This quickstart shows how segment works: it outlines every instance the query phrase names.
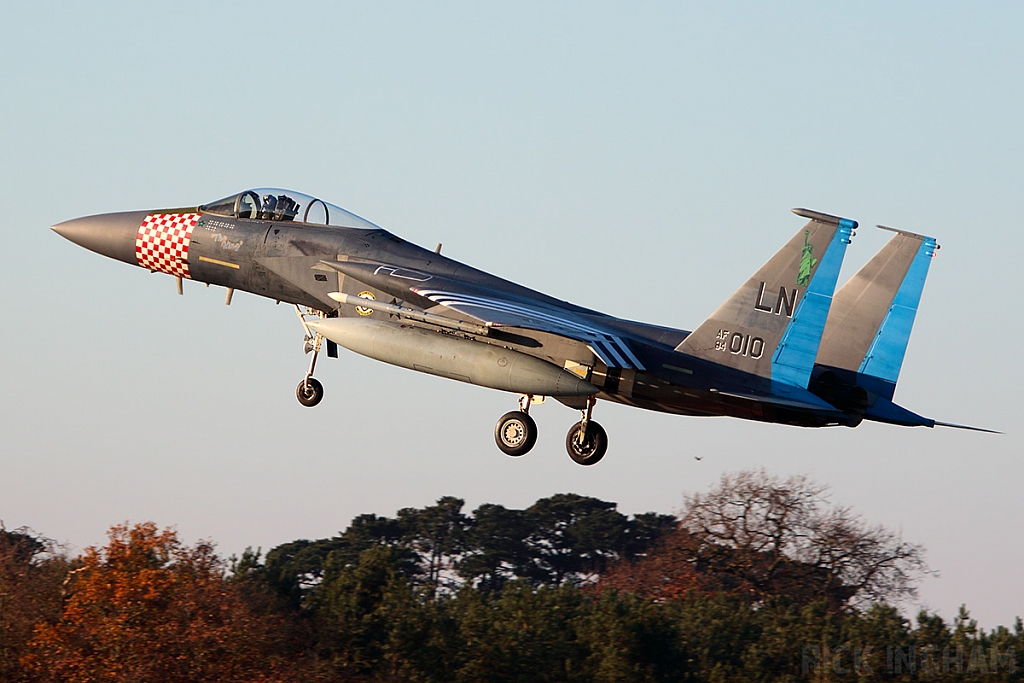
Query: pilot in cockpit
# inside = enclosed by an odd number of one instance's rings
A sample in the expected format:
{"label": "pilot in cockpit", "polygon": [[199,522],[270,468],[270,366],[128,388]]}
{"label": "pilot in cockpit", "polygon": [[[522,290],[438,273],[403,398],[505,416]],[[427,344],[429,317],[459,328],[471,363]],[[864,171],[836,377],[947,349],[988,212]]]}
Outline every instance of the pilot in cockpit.
{"label": "pilot in cockpit", "polygon": [[298,212],[299,205],[286,195],[283,194],[278,197],[268,194],[263,197],[263,205],[261,215],[262,220],[287,221],[293,221]]}
{"label": "pilot in cockpit", "polygon": [[263,198],[260,218],[264,220],[274,220],[274,210],[278,201],[272,194],[266,194]]}

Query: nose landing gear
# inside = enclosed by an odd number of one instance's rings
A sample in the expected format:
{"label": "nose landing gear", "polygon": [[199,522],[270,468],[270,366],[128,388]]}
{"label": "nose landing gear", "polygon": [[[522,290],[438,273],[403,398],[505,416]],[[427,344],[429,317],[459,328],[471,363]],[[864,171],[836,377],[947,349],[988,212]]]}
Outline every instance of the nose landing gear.
{"label": "nose landing gear", "polygon": [[323,318],[323,314],[310,311],[304,312],[296,305],[296,313],[306,333],[304,340],[304,353],[312,354],[309,366],[304,378],[298,385],[296,389],[296,397],[303,406],[312,407],[320,403],[324,395],[324,389],[321,383],[317,380],[313,376],[318,355],[323,339],[321,334],[313,332],[308,326],[304,316],[309,315],[316,315]]}
{"label": "nose landing gear", "polygon": [[303,381],[298,384],[296,391],[296,395],[299,402],[303,405],[309,407],[315,406],[323,399],[324,391],[322,384],[316,379],[308,375]]}

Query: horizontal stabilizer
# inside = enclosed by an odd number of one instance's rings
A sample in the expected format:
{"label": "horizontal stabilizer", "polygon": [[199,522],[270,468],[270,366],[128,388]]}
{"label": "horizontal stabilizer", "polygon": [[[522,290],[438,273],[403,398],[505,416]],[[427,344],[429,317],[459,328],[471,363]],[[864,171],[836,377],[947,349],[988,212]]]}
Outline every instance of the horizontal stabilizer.
{"label": "horizontal stabilizer", "polygon": [[982,428],[951,423],[939,422],[935,421],[934,425],[939,426],[967,430],[997,434],[1003,434],[1003,432]]}
{"label": "horizontal stabilizer", "polygon": [[886,389],[882,395],[891,399],[902,364],[932,256],[938,248],[935,238],[879,226],[897,234],[836,293],[823,335],[816,362],[820,365],[838,368],[881,380]]}
{"label": "horizontal stabilizer", "polygon": [[875,401],[867,410],[864,415],[864,419],[902,426],[922,426],[931,428],[936,424],[934,420],[919,415],[883,397],[878,397]]}
{"label": "horizontal stabilizer", "polygon": [[878,397],[866,412],[864,418],[868,420],[903,426],[923,426],[931,428],[937,426],[990,433],[1001,434],[1002,432],[983,428],[936,421],[917,414],[883,397]]}
{"label": "horizontal stabilizer", "polygon": [[845,251],[858,224],[854,221],[803,209],[792,209],[795,214],[811,219],[798,233],[700,326],[676,347],[676,351],[767,378],[774,383],[804,388],[808,385]]}

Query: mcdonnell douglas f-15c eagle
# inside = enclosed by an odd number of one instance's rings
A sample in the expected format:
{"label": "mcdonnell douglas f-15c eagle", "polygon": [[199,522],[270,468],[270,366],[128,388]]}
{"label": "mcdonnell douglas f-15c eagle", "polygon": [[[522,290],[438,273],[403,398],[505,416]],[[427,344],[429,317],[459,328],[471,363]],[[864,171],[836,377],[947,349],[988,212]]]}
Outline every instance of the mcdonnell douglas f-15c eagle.
{"label": "mcdonnell douglas f-15c eagle", "polygon": [[685,416],[726,416],[809,427],[857,426],[863,419],[905,426],[957,426],[922,417],[891,401],[932,256],[939,247],[934,238],[887,228],[896,234],[838,293],[834,293],[843,258],[857,222],[801,208],[792,212],[810,221],[702,324],[691,332],[625,320],[558,300],[468,266],[414,245],[339,207],[300,193],[276,189],[255,189],[194,208],[102,214],[68,221],[52,227],[60,236],[97,253],[177,278],[179,294],[183,278],[226,287],[228,304],[235,289],[294,304],[305,331],[305,351],[312,354],[307,374],[297,387],[298,400],[307,407],[319,404],[324,388],[312,375],[321,345],[335,358],[338,345],[386,363],[519,395],[519,409],[502,416],[494,429],[497,446],[508,455],[522,456],[534,446],[538,429],[529,414],[531,404],[549,396],[582,413],[565,440],[570,458],[588,466],[604,457],[609,439],[591,414],[598,399]]}

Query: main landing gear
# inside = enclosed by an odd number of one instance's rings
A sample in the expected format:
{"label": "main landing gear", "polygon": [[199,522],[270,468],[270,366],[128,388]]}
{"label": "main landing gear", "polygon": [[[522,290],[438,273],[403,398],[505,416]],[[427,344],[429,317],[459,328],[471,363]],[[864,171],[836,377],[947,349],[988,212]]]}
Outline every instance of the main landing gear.
{"label": "main landing gear", "polygon": [[608,437],[602,426],[591,419],[593,407],[597,399],[589,398],[587,402],[587,406],[582,412],[581,421],[571,427],[566,437],[566,449],[571,459],[578,464],[587,466],[595,464],[603,458],[607,450],[608,444]]}
{"label": "main landing gear", "polygon": [[[537,440],[537,425],[529,415],[529,408],[535,397],[524,395],[520,397],[520,410],[507,413],[498,420],[495,429],[495,440],[499,449],[506,454],[515,457],[524,455],[532,449]],[[595,464],[603,458],[607,450],[608,442],[607,434],[601,425],[591,419],[596,399],[589,398],[580,420],[570,428],[566,438],[566,449],[571,459],[576,463],[587,466]]]}
{"label": "main landing gear", "polygon": [[320,403],[324,395],[324,389],[321,383],[313,377],[316,363],[323,339],[321,334],[313,332],[308,326],[305,319],[305,315],[323,317],[323,314],[310,311],[304,312],[296,305],[296,313],[306,333],[304,340],[304,353],[311,354],[310,364],[304,378],[298,385],[296,389],[296,397],[303,406],[312,407]]}
{"label": "main landing gear", "polygon": [[506,454],[515,457],[524,455],[532,449],[535,444],[537,436],[537,425],[528,413],[534,397],[523,394],[520,398],[520,410],[507,413],[498,420],[495,429],[495,440],[500,450]]}

